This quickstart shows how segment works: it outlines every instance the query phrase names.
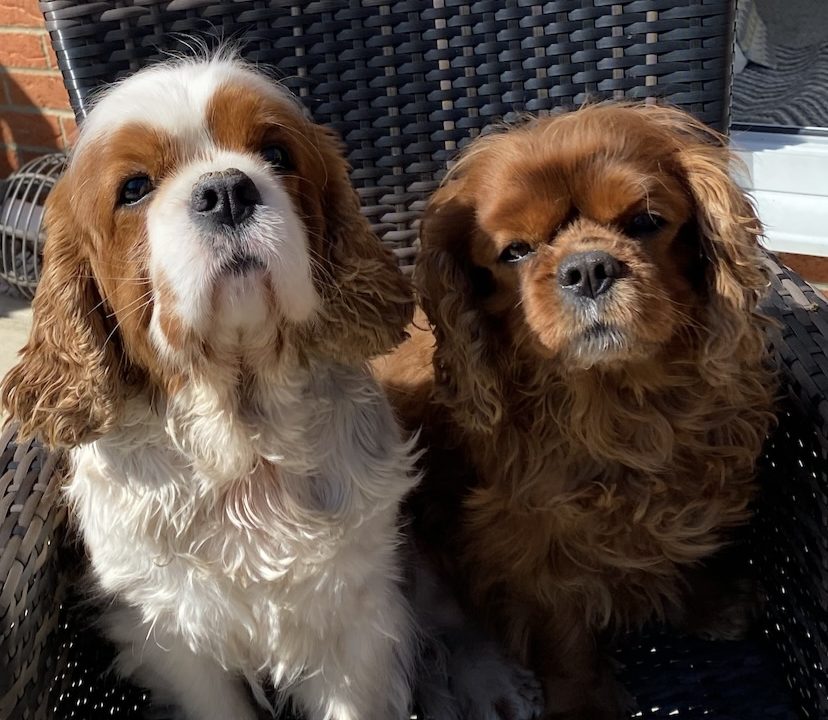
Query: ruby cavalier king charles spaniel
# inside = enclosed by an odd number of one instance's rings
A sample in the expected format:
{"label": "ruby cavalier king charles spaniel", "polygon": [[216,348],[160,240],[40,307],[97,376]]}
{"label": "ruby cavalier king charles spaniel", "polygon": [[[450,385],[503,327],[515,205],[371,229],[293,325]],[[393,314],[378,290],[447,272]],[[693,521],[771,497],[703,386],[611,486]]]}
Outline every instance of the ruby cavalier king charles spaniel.
{"label": "ruby cavalier king charles spaniel", "polygon": [[601,647],[606,637],[655,619],[691,623],[693,573],[728,541],[728,530],[747,521],[755,488],[754,466],[770,423],[773,385],[757,303],[767,284],[757,238],[762,230],[750,203],[728,174],[731,158],[720,137],[681,111],[656,105],[596,104],[571,113],[531,120],[472,142],[428,204],[421,226],[421,250],[414,275],[425,314],[410,327],[411,339],[376,364],[401,416],[412,431],[421,427],[426,480],[413,499],[417,532],[480,619],[517,660],[533,668],[544,685],[547,718],[590,720],[620,717],[624,701]]}

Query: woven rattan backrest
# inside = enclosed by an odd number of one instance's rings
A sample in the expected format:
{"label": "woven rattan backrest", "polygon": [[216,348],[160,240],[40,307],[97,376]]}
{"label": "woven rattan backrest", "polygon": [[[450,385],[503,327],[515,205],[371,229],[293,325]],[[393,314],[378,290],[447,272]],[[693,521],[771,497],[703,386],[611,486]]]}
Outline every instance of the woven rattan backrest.
{"label": "woven rattan backrest", "polygon": [[560,0],[542,3],[510,0],[471,2],[436,0],[429,2],[379,0],[295,2],[248,0],[237,2],[198,0],[111,0],[107,1],[47,0],[40,3],[78,119],[87,112],[91,90],[162,57],[165,50],[182,50],[184,34],[243,39],[246,59],[276,67],[285,84],[302,98],[318,121],[336,127],[348,144],[353,180],[359,190],[367,216],[386,243],[395,249],[403,265],[412,261],[418,211],[457,149],[488,125],[516,112],[541,112],[578,105],[589,98],[662,98],[686,108],[719,129],[726,125],[732,21],[732,0]]}

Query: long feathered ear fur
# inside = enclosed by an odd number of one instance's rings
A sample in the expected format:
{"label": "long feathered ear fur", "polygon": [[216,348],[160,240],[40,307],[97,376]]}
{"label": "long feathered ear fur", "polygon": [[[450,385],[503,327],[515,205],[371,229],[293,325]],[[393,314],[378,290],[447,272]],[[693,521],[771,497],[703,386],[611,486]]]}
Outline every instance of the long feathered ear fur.
{"label": "long feathered ear fur", "polygon": [[405,328],[411,321],[414,309],[413,290],[409,279],[403,274],[391,252],[383,246],[360,211],[360,200],[348,177],[349,168],[343,157],[340,140],[334,133],[316,125],[316,148],[325,166],[326,176],[320,199],[324,225],[328,270],[321,279],[320,291],[323,296],[323,332],[315,331],[317,341],[321,340],[327,352],[346,362],[359,363],[389,351],[405,338]]}
{"label": "long feathered ear fur", "polygon": [[[766,353],[765,331],[768,324],[756,306],[769,284],[759,242],[762,227],[749,198],[731,177],[735,159],[727,147],[727,139],[685,113],[666,107],[640,106],[658,123],[672,132],[678,141],[677,157],[694,201],[699,245],[705,264],[705,277],[708,296],[705,327],[708,334],[699,360],[711,384],[728,386],[728,392],[752,393],[757,407],[765,407],[770,379],[763,364]],[[732,378],[734,358],[739,360],[740,378]]]}
{"label": "long feathered ear fur", "polygon": [[502,413],[500,372],[496,366],[495,347],[474,287],[473,268],[468,257],[472,234],[477,231],[474,205],[463,200],[461,179],[451,181],[433,195],[426,210],[420,229],[421,248],[415,270],[415,282],[423,308],[432,324],[436,340],[434,363],[437,398],[449,408],[460,425],[474,431],[490,433],[501,419]]}
{"label": "long feathered ear fur", "polygon": [[708,285],[717,303],[726,305],[743,313],[753,311],[762,293],[767,286],[767,278],[763,268],[758,240],[762,233],[762,228],[750,200],[729,175],[728,161],[729,153],[720,148],[700,146],[686,150],[682,155],[681,161],[697,206],[697,220],[704,254],[709,263]]}
{"label": "long feathered ear fur", "polygon": [[685,176],[696,205],[696,216],[703,253],[708,262],[708,284],[715,302],[734,308],[743,313],[752,311],[767,285],[767,281],[758,240],[763,230],[750,200],[733,179],[730,174],[736,161],[734,156],[727,148],[727,138],[721,135],[683,111],[667,107],[639,105],[638,109],[650,120],[672,133],[678,144],[677,157]]}
{"label": "long feathered ear fur", "polygon": [[47,238],[44,252],[43,271],[33,304],[33,323],[28,341],[21,351],[19,363],[8,372],[0,389],[0,399],[11,419],[19,422],[21,436],[38,438],[51,447],[72,447],[106,432],[117,418],[123,395],[116,354],[111,343],[107,343],[106,323],[88,263],[81,250],[81,232],[74,224],[69,198],[68,180],[62,178],[51,192],[47,202],[45,225]]}
{"label": "long feathered ear fur", "polygon": [[685,175],[696,206],[696,218],[702,254],[706,262],[706,282],[709,294],[708,327],[711,333],[707,351],[729,354],[742,342],[746,342],[757,357],[764,349],[763,322],[757,322],[757,305],[769,283],[759,244],[763,229],[749,198],[731,177],[735,158],[728,150],[725,138],[685,113],[665,108],[657,108],[656,117],[668,124],[683,140],[678,153],[678,158]]}

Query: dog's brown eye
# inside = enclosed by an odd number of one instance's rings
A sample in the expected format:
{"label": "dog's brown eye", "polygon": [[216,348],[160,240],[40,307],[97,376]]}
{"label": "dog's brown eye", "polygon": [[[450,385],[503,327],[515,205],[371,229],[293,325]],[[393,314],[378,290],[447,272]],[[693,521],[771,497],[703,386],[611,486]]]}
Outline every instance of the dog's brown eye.
{"label": "dog's brown eye", "polygon": [[513,242],[502,251],[499,257],[499,262],[510,263],[514,263],[523,259],[527,256],[532,253],[532,249],[529,244],[522,242]]}
{"label": "dog's brown eye", "polygon": [[261,151],[263,157],[276,171],[287,171],[293,168],[290,156],[285,147],[275,144],[264,147]]}
{"label": "dog's brown eye", "polygon": [[625,228],[625,233],[632,237],[641,237],[654,232],[661,228],[665,223],[665,219],[655,214],[647,213],[640,213],[632,218],[627,224]]}
{"label": "dog's brown eye", "polygon": [[119,205],[131,205],[136,203],[142,199],[154,189],[150,178],[146,175],[137,175],[126,180],[121,187],[118,201]]}

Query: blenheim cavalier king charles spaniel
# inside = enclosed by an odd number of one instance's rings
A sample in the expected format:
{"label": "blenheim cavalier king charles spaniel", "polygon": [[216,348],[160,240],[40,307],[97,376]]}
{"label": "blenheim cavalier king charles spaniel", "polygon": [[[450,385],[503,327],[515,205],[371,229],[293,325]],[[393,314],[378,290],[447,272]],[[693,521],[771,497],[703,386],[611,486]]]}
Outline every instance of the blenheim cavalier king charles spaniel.
{"label": "blenheim cavalier king charles spaniel", "polygon": [[399,343],[413,308],[409,284],[361,214],[339,143],[329,131],[310,122],[288,92],[232,59],[218,57],[209,61],[176,61],[145,69],[104,93],[85,121],[67,170],[48,198],[46,249],[30,339],[2,387],[3,402],[25,436],[37,435],[53,447],[72,448],[66,491],[100,591],[112,601],[102,624],[120,648],[119,667],[193,720],[252,720],[260,714],[243,680],[273,680],[311,720],[401,720],[408,717],[413,640],[411,614],[400,586],[398,504],[416,482],[410,443],[402,440],[388,403],[365,362]]}
{"label": "blenheim cavalier king charles spaniel", "polygon": [[750,203],[728,175],[730,158],[722,139],[681,111],[652,105],[597,104],[566,114],[535,120],[472,142],[429,203],[421,226],[421,251],[415,274],[427,320],[413,323],[410,340],[376,365],[411,430],[423,426],[427,478],[415,499],[420,537],[430,544],[470,603],[516,658],[532,667],[544,683],[547,718],[617,718],[622,700],[598,648],[606,635],[656,619],[688,620],[690,572],[726,542],[727,530],[747,521],[754,490],[754,465],[770,423],[773,386],[757,302],[767,283],[757,242],[761,229]]}

